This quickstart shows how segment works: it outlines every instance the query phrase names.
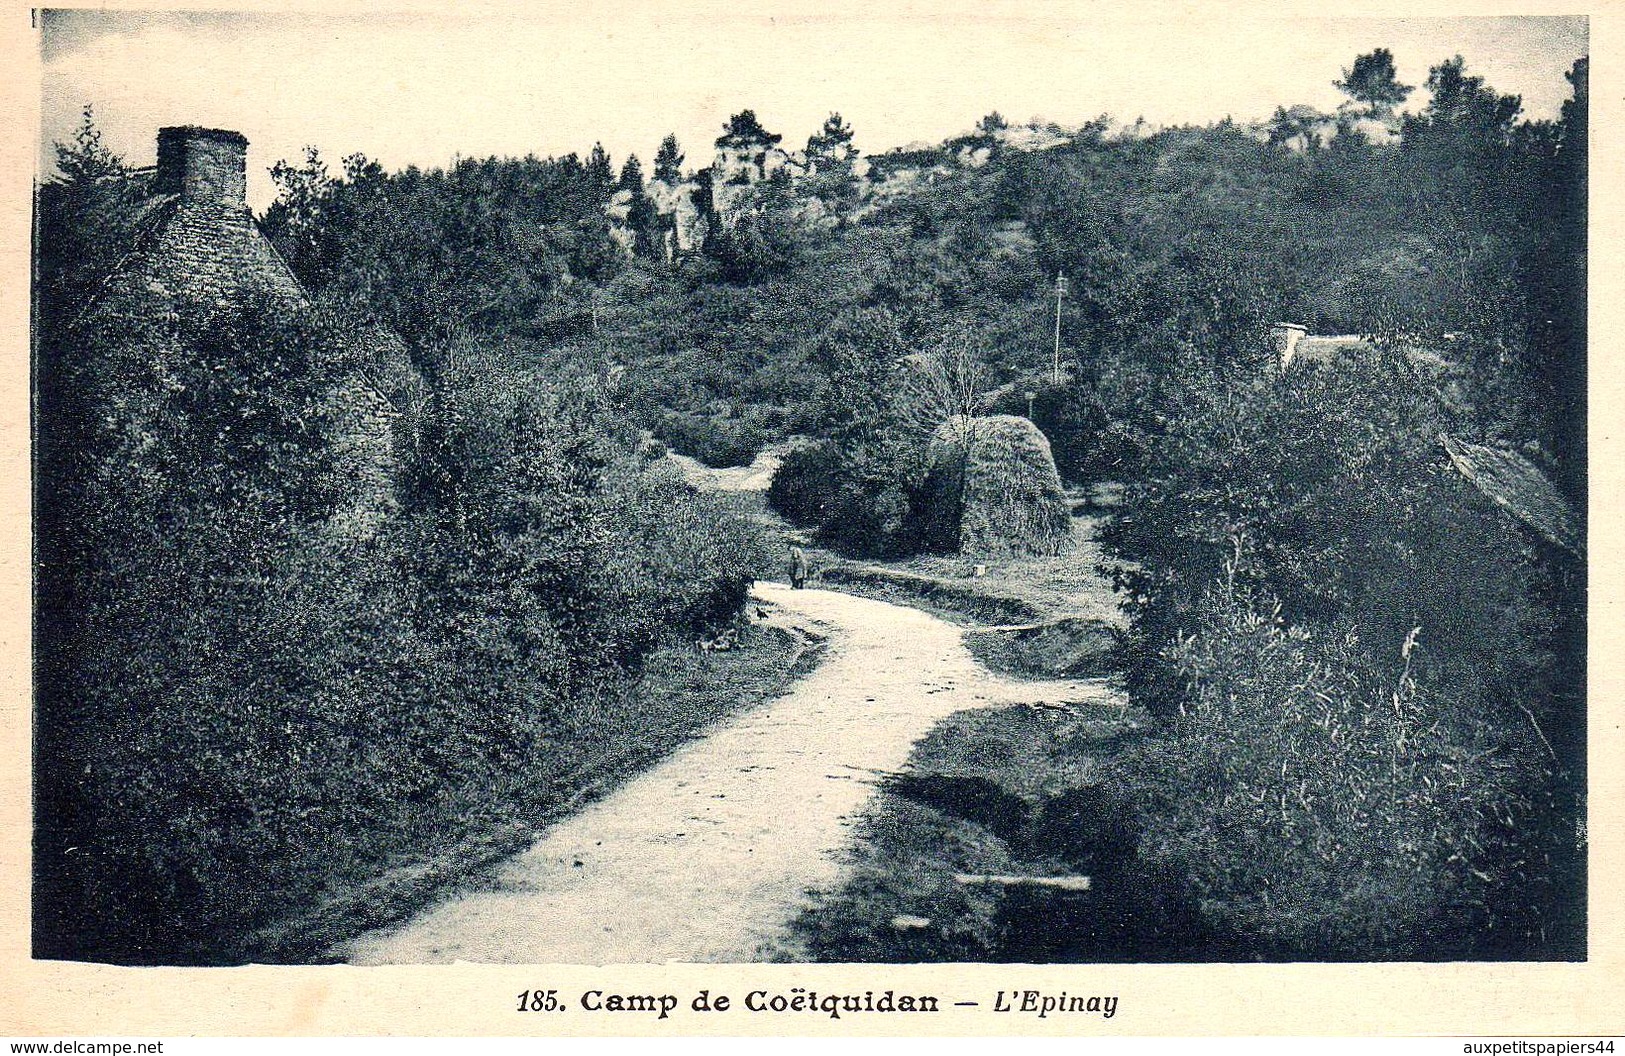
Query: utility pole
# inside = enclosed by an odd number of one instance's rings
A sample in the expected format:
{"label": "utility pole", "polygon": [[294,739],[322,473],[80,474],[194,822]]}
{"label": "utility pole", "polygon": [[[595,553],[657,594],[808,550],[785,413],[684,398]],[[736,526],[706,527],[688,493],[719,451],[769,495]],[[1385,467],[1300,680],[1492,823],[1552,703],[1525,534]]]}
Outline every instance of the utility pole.
{"label": "utility pole", "polygon": [[1054,354],[1052,372],[1052,383],[1056,385],[1060,384],[1060,349],[1061,315],[1062,300],[1068,288],[1067,281],[1064,273],[1058,272],[1056,282],[1056,302],[1054,344]]}

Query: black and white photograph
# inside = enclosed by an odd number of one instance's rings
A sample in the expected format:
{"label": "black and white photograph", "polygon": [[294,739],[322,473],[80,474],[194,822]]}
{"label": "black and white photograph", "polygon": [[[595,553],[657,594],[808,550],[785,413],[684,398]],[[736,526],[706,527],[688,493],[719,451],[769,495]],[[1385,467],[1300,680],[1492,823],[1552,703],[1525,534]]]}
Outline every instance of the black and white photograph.
{"label": "black and white photograph", "polygon": [[[1588,17],[1227,15],[1215,4],[1166,18],[1086,5],[617,5],[390,12],[45,9],[31,13],[40,69],[32,250],[32,670],[31,959],[104,965],[1127,965],[1588,961],[1588,872]],[[938,1010],[902,984],[839,995],[835,1018]],[[502,1001],[616,1010],[621,994],[537,989]],[[1098,1027],[1118,1001],[1082,991],[1054,999]]]}

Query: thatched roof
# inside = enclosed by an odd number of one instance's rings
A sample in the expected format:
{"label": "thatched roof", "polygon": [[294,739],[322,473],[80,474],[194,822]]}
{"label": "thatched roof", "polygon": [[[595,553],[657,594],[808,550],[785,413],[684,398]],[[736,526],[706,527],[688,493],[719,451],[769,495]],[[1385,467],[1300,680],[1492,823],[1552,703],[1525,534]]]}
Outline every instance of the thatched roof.
{"label": "thatched roof", "polygon": [[1441,433],[1441,440],[1457,470],[1496,504],[1554,544],[1577,556],[1583,556],[1585,545],[1576,515],[1570,504],[1538,467],[1516,451],[1467,443]]}

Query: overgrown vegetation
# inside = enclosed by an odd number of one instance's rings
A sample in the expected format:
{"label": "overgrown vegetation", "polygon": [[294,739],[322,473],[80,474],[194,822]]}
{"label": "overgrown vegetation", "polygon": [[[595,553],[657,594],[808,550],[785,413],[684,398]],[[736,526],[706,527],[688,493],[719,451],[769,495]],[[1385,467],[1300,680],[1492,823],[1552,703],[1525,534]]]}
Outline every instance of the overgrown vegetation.
{"label": "overgrown vegetation", "polygon": [[[590,746],[642,739],[641,721],[674,722],[626,692],[650,654],[734,618],[764,556],[758,533],[683,483],[673,467],[641,458],[614,383],[585,373],[566,378],[511,348],[470,335],[414,349],[431,371],[426,385],[393,341],[351,310],[252,302],[234,308],[188,305],[134,283],[116,283],[71,320],[52,310],[40,327],[38,474],[38,953],[158,963],[228,957],[248,931],[455,831],[474,804],[524,803]],[[106,200],[100,181],[128,178],[111,170],[45,187],[42,214],[50,218]],[[62,289],[79,263],[72,238],[47,228],[41,239],[42,286]]]}
{"label": "overgrown vegetation", "polygon": [[1581,408],[1583,283],[1572,265],[1537,278],[1522,270],[1550,255],[1583,190],[1585,66],[1572,74],[1578,98],[1558,125],[1514,124],[1518,101],[1497,95],[1454,60],[1434,69],[1429,106],[1405,120],[1398,148],[1384,161],[1437,228],[1406,284],[1379,295],[1350,288],[1348,306],[1371,305],[1357,328],[1375,337],[1373,347],[1266,382],[1217,356],[1187,356],[1154,424],[1132,427],[1141,468],[1107,543],[1138,564],[1124,579],[1134,620],[1132,685],[1166,726],[1115,762],[1114,781],[1141,794],[1145,856],[1187,875],[1209,925],[1236,936],[1245,955],[1269,958],[1581,956],[1583,917],[1584,661],[1583,559],[1516,521],[1465,482],[1442,450],[1444,434],[1517,447],[1574,495],[1584,479],[1584,443],[1563,418]]}
{"label": "overgrown vegetation", "polygon": [[[1070,273],[1096,324],[1077,369],[1088,386],[1015,376],[1005,407],[1026,395],[1036,419],[1060,436],[1061,467],[1076,481],[1110,475],[1128,481],[1126,507],[1107,532],[1131,618],[1129,686],[1161,723],[1111,761],[1093,786],[1129,803],[1140,835],[1132,871],[1194,908],[1193,939],[1172,943],[1179,958],[1465,958],[1583,956],[1584,625],[1583,560],[1495,507],[1454,470],[1440,440],[1445,434],[1517,449],[1576,499],[1583,496],[1583,235],[1585,64],[1570,74],[1577,95],[1558,123],[1516,122],[1518,106],[1451,61],[1434,69],[1428,106],[1404,119],[1395,144],[1375,145],[1351,127],[1300,154],[1263,148],[1228,126],[1094,145],[1096,165],[1156,159],[1110,199],[1111,176],[1079,168],[1065,147],[1021,158],[1057,218],[1072,217]],[[1275,378],[1266,367],[1263,323],[1295,316],[1317,329],[1369,335],[1367,348]],[[1046,247],[1044,219],[1028,212],[1040,254]],[[1145,235],[1110,225],[1135,215]],[[977,956],[1005,956],[998,942]]]}
{"label": "overgrown vegetation", "polygon": [[[128,959],[276,912],[288,864],[341,855],[343,840],[483,790],[508,788],[525,763],[598,721],[664,636],[729,618],[759,560],[755,536],[662,469],[646,436],[712,465],[746,464],[768,443],[794,438],[768,501],[822,544],[851,557],[898,558],[945,547],[932,490],[930,436],[952,416],[1024,414],[1044,429],[1064,483],[1123,482],[1127,501],[1105,536],[1128,606],[1127,684],[1157,722],[1090,779],[1139,836],[1116,867],[1139,870],[1201,946],[1182,955],[1256,957],[1571,957],[1583,953],[1584,561],[1492,504],[1453,469],[1440,437],[1514,450],[1585,508],[1586,61],[1558,121],[1533,121],[1455,58],[1435,65],[1418,106],[1380,48],[1342,72],[1349,104],[1333,116],[1284,105],[1268,127],[1014,129],[995,113],[956,141],[857,161],[852,128],[835,114],[807,143],[815,171],[711,182],[668,136],[647,185],[637,160],[504,158],[392,173],[356,155],[334,176],[316,153],[274,170],[282,194],[264,224],[320,305],[302,318],[175,315],[146,302],[105,302],[88,328],[72,322],[147,217],[140,193],[88,124],[40,200],[40,480],[41,551],[40,753],[42,802],[62,804],[40,837],[74,890],[57,902],[129,922],[108,947]],[[360,376],[391,401],[394,498],[345,473],[334,442],[362,412],[340,398]],[[1336,361],[1273,370],[1267,328],[1280,319],[1368,339]],[[688,196],[705,233],[693,250],[669,255],[675,221],[652,206],[655,192]],[[763,158],[782,139],[744,110],[726,125],[718,148]],[[952,951],[1035,951],[1034,936],[977,934]],[[385,355],[359,319],[384,323],[405,341],[401,355]],[[1110,957],[1102,944],[1050,949]],[[1155,925],[1135,942],[1172,942]],[[1023,150],[1017,131],[1054,144]]]}
{"label": "overgrown vegetation", "polygon": [[1120,779],[1146,793],[1147,848],[1192,874],[1215,921],[1254,938],[1258,955],[1483,956],[1540,948],[1572,955],[1580,943],[1575,826],[1583,783],[1583,618],[1580,562],[1511,519],[1459,477],[1441,453],[1440,432],[1471,425],[1439,398],[1438,382],[1391,351],[1323,370],[1299,371],[1273,386],[1214,386],[1190,404],[1153,449],[1149,476],[1131,484],[1127,512],[1107,531],[1110,543],[1140,563],[1125,579],[1135,616],[1131,680],[1142,699],[1168,722],[1162,734],[1118,760]]}

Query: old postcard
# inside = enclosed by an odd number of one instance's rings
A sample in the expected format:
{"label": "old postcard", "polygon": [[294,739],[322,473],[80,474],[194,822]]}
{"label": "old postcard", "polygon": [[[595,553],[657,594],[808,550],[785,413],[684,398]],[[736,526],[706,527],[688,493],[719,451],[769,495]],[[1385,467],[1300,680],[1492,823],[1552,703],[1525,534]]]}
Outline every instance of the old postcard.
{"label": "old postcard", "polygon": [[16,1036],[1060,1034],[1608,1035],[1620,1022],[1619,812],[1612,360],[1617,91],[1592,91],[1625,23],[1611,9],[1052,4],[704,4],[11,8],[10,317],[7,776],[5,1031]]}

